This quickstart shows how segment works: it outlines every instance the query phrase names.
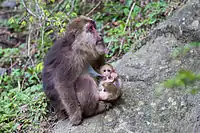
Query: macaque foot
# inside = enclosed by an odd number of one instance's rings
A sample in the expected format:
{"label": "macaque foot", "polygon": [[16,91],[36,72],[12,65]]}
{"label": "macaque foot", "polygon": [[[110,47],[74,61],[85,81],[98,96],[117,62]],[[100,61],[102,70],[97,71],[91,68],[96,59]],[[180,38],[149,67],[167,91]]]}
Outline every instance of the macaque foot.
{"label": "macaque foot", "polygon": [[64,119],[68,118],[68,116],[65,110],[60,110],[56,112],[56,115],[57,119]]}
{"label": "macaque foot", "polygon": [[112,107],[112,104],[110,103],[105,103],[105,109],[108,110]]}
{"label": "macaque foot", "polygon": [[109,110],[109,108],[113,105],[111,103],[107,103],[102,101],[99,101],[97,111],[96,112],[97,114],[103,112],[107,110]]}
{"label": "macaque foot", "polygon": [[72,116],[73,117],[68,118],[70,119],[70,122],[69,122],[72,126],[76,126],[80,124],[82,121],[82,111],[79,109],[77,110],[76,111]]}

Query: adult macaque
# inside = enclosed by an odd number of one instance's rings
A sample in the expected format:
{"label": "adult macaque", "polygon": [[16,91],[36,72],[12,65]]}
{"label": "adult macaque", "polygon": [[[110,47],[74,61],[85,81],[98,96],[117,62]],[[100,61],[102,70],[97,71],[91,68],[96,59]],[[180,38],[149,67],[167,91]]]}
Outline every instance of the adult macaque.
{"label": "adult macaque", "polygon": [[99,90],[95,81],[88,72],[88,64],[91,64],[95,69],[99,69],[99,68],[104,62],[103,58],[105,50],[103,39],[99,34],[96,29],[96,24],[92,19],[82,16],[75,19],[70,23],[69,23],[66,31],[66,35],[62,38],[56,41],[47,54],[44,63],[44,68],[42,74],[43,88],[46,95],[49,99],[53,107],[59,111],[60,109],[64,109],[68,115],[72,125],[78,125],[81,123],[83,116],[90,116],[104,111],[108,109],[110,104],[100,101],[98,95],[95,93]]}

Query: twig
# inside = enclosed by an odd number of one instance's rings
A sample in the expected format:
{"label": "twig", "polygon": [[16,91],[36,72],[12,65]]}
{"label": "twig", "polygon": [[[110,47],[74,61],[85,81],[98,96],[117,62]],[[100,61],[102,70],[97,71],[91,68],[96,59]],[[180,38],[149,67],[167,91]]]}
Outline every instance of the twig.
{"label": "twig", "polygon": [[21,43],[22,42],[18,42],[14,47],[14,48],[18,47]]}
{"label": "twig", "polygon": [[28,58],[30,55],[30,47],[31,35],[32,31],[31,26],[31,24],[29,24],[29,32],[30,30],[28,37],[27,45],[28,51]]}
{"label": "twig", "polygon": [[45,24],[43,24],[42,29],[42,35],[41,33],[42,37],[42,55],[44,55],[44,36]]}
{"label": "twig", "polygon": [[88,16],[101,4],[101,1],[99,1],[97,5],[88,13],[85,15]]}
{"label": "twig", "polygon": [[37,17],[37,15],[36,15],[29,9],[27,7],[24,1],[25,0],[21,0],[21,2],[28,13],[35,17]]}
{"label": "twig", "polygon": [[[29,9],[28,8],[24,2],[24,0],[20,0],[23,2],[21,2],[28,13],[38,19],[41,20],[41,18],[45,20],[43,21],[50,22],[50,25],[52,25],[52,21],[55,22],[56,20],[48,20],[47,16],[46,18],[43,10],[43,9],[40,8],[36,0],[36,4],[35,2],[38,13],[36,14],[43,14],[40,16],[36,15]],[[53,11],[52,11],[49,16],[50,17],[52,15]],[[44,18],[41,17],[44,16]]]}
{"label": "twig", "polygon": [[0,43],[1,43],[8,46],[8,47],[12,47],[16,45],[15,43],[10,42],[6,40],[1,40],[0,38]]}
{"label": "twig", "polygon": [[105,27],[106,29],[106,25],[107,26],[111,23],[108,23],[104,25],[100,30],[100,31],[104,30]]}
{"label": "twig", "polygon": [[[123,32],[125,32],[131,16],[131,14],[135,6],[135,2],[134,2],[131,7],[131,8],[129,12],[128,18],[127,18],[125,26]],[[120,45],[120,49],[118,55],[120,55],[122,51],[124,40],[124,38],[123,38]]]}
{"label": "twig", "polygon": [[42,10],[37,1],[38,0],[35,0],[36,8],[36,12],[39,12],[36,14],[40,14],[42,15],[38,17],[41,18],[45,16],[43,9]]}
{"label": "twig", "polygon": [[73,11],[75,0],[71,0],[71,4],[72,2],[70,10],[67,14],[67,15],[71,15],[69,14]]}
{"label": "twig", "polygon": [[118,56],[121,54],[124,42],[124,37],[123,37],[120,44],[120,48],[119,51]]}
{"label": "twig", "polygon": [[110,42],[109,42],[107,47],[111,47],[110,46],[112,42],[111,40]]}
{"label": "twig", "polygon": [[12,69],[19,61],[18,60],[13,63],[11,63],[10,67],[6,70],[12,70]]}
{"label": "twig", "polygon": [[134,8],[135,4],[136,3],[133,3],[130,10],[128,17],[126,21],[126,22],[124,29],[124,33],[125,31],[127,26],[132,12]]}
{"label": "twig", "polygon": [[57,12],[57,11],[61,6],[63,4],[64,0],[60,0],[62,1],[58,1],[60,2],[56,5],[58,6],[55,6],[53,10],[51,11],[49,16],[51,17],[52,14],[53,16],[53,12]]}
{"label": "twig", "polygon": [[0,28],[0,35],[11,35],[11,32],[6,29],[2,29],[2,31]]}
{"label": "twig", "polygon": [[24,11],[17,9],[19,10],[5,10],[1,11],[3,10],[0,11],[0,15],[4,15],[13,13],[14,14],[22,13]]}

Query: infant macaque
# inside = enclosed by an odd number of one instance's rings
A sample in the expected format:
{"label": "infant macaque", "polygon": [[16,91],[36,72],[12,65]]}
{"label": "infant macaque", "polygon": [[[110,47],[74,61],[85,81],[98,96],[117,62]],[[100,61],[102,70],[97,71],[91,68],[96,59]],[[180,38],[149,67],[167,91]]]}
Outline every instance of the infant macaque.
{"label": "infant macaque", "polygon": [[100,70],[100,74],[104,77],[100,80],[99,86],[100,92],[99,91],[100,99],[100,100],[107,101],[113,101],[119,98],[121,94],[122,83],[120,78],[119,78],[117,73],[115,71],[112,65],[108,64],[104,64],[106,65],[101,66]]}
{"label": "infant macaque", "polygon": [[118,75],[115,71],[112,65],[108,64],[106,64],[100,67],[100,74],[98,73],[89,65],[88,69],[88,73],[93,77],[99,77],[101,78],[99,82],[99,100],[105,101],[109,102],[117,100],[120,97],[121,93],[122,84],[121,80],[118,76]]}

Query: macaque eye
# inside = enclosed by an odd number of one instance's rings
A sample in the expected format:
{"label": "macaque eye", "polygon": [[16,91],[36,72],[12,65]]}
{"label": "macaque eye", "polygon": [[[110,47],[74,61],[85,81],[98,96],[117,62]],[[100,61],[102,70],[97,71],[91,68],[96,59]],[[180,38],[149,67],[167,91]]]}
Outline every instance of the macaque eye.
{"label": "macaque eye", "polygon": [[106,72],[106,70],[103,70],[103,72]]}
{"label": "macaque eye", "polygon": [[103,89],[103,92],[106,92],[106,89]]}
{"label": "macaque eye", "polygon": [[91,20],[91,23],[96,30],[96,24],[94,20]]}
{"label": "macaque eye", "polygon": [[95,32],[93,31],[97,28],[96,27],[95,21],[90,21],[88,27],[87,27],[89,32]]}
{"label": "macaque eye", "polygon": [[111,70],[109,69],[106,71],[111,72]]}
{"label": "macaque eye", "polygon": [[88,27],[88,31],[91,32],[93,31],[94,27],[91,23]]}

